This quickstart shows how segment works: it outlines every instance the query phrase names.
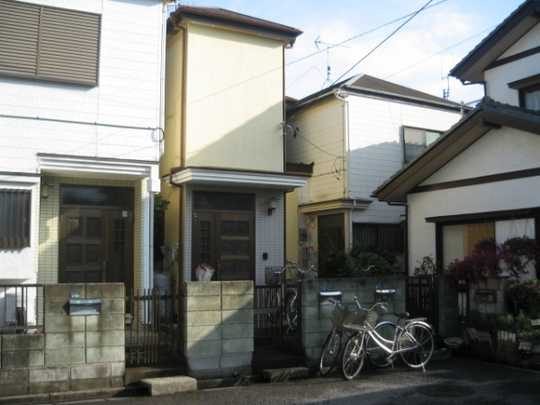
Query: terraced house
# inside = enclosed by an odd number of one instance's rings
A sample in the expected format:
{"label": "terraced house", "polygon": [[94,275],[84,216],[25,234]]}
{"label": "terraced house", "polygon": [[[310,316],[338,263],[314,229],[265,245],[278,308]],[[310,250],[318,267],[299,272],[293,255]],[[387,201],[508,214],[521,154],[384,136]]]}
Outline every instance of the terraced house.
{"label": "terraced house", "polygon": [[[153,198],[160,188],[158,165],[163,138],[164,27],[165,5],[162,0],[103,0],[69,1],[32,0],[26,1],[0,0],[0,284],[16,284],[80,282],[123,282],[128,289],[150,287],[152,283]],[[0,324],[14,322],[18,304],[8,302],[6,311],[1,311]],[[0,298],[6,302],[12,297],[8,293]]]}
{"label": "terraced house", "polygon": [[166,148],[161,164],[162,196],[167,205],[165,212],[165,242],[171,263],[170,273],[181,281],[195,281],[198,266],[206,264],[215,269],[213,280],[251,280],[264,284],[266,268],[284,265],[285,256],[285,192],[305,184],[305,178],[288,172],[285,160],[284,52],[301,32],[294,28],[221,9],[200,7],[180,6],[169,18],[167,43]]}

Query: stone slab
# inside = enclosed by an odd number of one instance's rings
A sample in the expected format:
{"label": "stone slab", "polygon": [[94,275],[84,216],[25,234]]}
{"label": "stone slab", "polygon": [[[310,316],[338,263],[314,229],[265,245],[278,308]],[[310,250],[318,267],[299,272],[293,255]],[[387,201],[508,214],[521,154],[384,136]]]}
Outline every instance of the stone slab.
{"label": "stone slab", "polygon": [[95,347],[116,346],[125,345],[125,330],[106,330],[108,331],[95,332],[87,331],[86,338],[86,347]]}
{"label": "stone slab", "polygon": [[123,299],[125,296],[125,288],[123,283],[86,283],[86,298],[119,298]]}
{"label": "stone slab", "polygon": [[222,281],[222,295],[249,295],[253,296],[254,292],[254,285],[253,281]]}
{"label": "stone slab", "polygon": [[59,315],[55,313],[46,313],[45,316],[46,333],[54,333],[65,332],[69,333],[78,332],[84,332],[85,324],[85,317],[79,316],[75,316]]}
{"label": "stone slab", "polygon": [[46,349],[62,349],[74,347],[84,347],[85,343],[85,337],[84,332],[72,332],[70,333],[47,333],[45,336],[45,345]]}
{"label": "stone slab", "polygon": [[90,379],[107,378],[111,377],[111,368],[110,364],[88,364],[79,366],[71,367],[71,380],[80,379]]}
{"label": "stone slab", "polygon": [[185,376],[171,376],[173,377],[150,378],[141,380],[142,384],[147,387],[151,396],[168,395],[183,392],[197,391],[197,380],[191,377]]}
{"label": "stone slab", "polygon": [[221,311],[191,311],[186,313],[185,314],[185,325],[219,325],[221,322]]}
{"label": "stone slab", "polygon": [[195,296],[191,296],[183,297],[183,307],[188,311],[219,311],[221,308],[221,296],[217,295],[203,296],[205,295],[197,295]]}
{"label": "stone slab", "polygon": [[41,383],[60,382],[69,380],[69,368],[44,368],[42,369],[29,370],[29,381],[32,385],[32,383]]}
{"label": "stone slab", "polygon": [[99,331],[120,330],[124,330],[125,324],[125,319],[123,314],[109,314],[103,313],[102,315],[86,316],[86,331]]}
{"label": "stone slab", "polygon": [[221,295],[221,282],[197,282],[184,282],[180,289],[181,296],[211,295]]}
{"label": "stone slab", "polygon": [[1,345],[2,351],[30,350],[42,350],[44,346],[44,334],[26,334],[28,335],[20,334],[14,334],[12,335],[2,335]]}
{"label": "stone slab", "polygon": [[46,350],[45,355],[45,367],[67,366],[81,364],[83,364],[85,360],[84,352],[84,348],[74,347],[76,348],[70,348],[51,350]]}
{"label": "stone slab", "polygon": [[6,351],[2,352],[2,368],[27,368],[44,367],[44,350],[19,350],[17,351]]}
{"label": "stone slab", "polygon": [[121,362],[125,361],[125,346],[106,346],[104,347],[100,347],[90,348],[90,347],[86,349],[86,363]]}
{"label": "stone slab", "polygon": [[222,297],[222,310],[239,309],[253,309],[253,305],[254,301],[253,295],[228,295]]}

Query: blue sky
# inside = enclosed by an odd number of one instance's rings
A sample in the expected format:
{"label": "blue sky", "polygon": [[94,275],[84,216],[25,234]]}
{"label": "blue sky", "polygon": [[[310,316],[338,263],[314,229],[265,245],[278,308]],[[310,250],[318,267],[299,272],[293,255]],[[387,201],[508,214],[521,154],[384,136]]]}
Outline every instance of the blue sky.
{"label": "blue sky", "polygon": [[[500,22],[520,4],[523,0],[447,0],[422,12],[350,74],[366,73],[437,95],[447,86],[446,76],[448,71]],[[184,4],[200,6],[217,6],[293,26],[305,32],[299,37],[293,49],[286,51],[286,61],[290,62],[317,51],[314,41],[318,38],[327,43],[336,43],[414,11],[422,6],[427,0],[335,0],[331,1],[315,0],[184,0]],[[287,66],[286,75],[287,80],[286,89],[289,96],[300,97],[321,89],[325,83],[325,72],[328,61],[331,68],[331,79],[335,80],[355,62],[400,24],[397,23],[349,42],[345,46],[333,48],[328,55],[324,52],[300,62]],[[481,86],[463,86],[456,79],[449,79],[450,99],[468,102],[479,98],[483,95]]]}

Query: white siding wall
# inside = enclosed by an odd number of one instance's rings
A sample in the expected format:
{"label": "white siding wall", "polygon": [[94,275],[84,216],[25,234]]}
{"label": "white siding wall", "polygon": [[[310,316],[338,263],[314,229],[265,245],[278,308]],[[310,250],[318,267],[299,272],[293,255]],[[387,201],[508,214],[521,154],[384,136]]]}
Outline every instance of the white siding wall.
{"label": "white siding wall", "polygon": [[[409,216],[408,236],[409,240],[409,267],[411,272],[424,255],[435,257],[435,224],[426,222],[425,218],[431,217],[528,208],[540,206],[540,193],[533,191],[540,189],[540,176],[520,179],[428,192],[408,194]],[[515,168],[538,167],[538,160],[532,156],[540,156],[540,142],[535,139],[536,135],[514,134],[515,130],[505,128],[490,132],[437,172],[429,181],[436,179],[440,181],[453,180],[509,171]]]}
{"label": "white siding wall", "polygon": [[[461,118],[461,113],[410,104],[394,101],[361,96],[351,96],[347,98],[349,109],[349,135],[348,160],[349,198],[374,199],[370,196],[377,187],[401,168],[403,163],[403,149],[400,128],[404,126],[408,126],[445,131]],[[374,200],[366,210],[352,212],[352,222],[369,222],[396,223],[400,221],[400,216],[405,214],[405,209]]]}
{"label": "white siding wall", "polygon": [[[89,87],[0,77],[0,114],[117,124],[129,126],[160,127],[160,91],[162,2],[158,0],[117,1],[113,0],[29,0],[34,3],[64,7],[98,13],[102,15],[99,67],[99,84],[95,87]],[[37,152],[92,156],[154,160],[158,158],[158,145],[155,141],[160,135],[157,131],[110,128],[0,117],[0,171],[37,172]]]}
{"label": "white siding wall", "polygon": [[[538,74],[540,73],[540,54],[536,54],[513,62],[496,67],[485,72],[486,91],[486,95],[497,101],[517,106],[519,105],[519,94],[517,90],[508,87],[508,83]],[[506,51],[499,59],[503,58],[540,46],[540,24],[538,24]]]}

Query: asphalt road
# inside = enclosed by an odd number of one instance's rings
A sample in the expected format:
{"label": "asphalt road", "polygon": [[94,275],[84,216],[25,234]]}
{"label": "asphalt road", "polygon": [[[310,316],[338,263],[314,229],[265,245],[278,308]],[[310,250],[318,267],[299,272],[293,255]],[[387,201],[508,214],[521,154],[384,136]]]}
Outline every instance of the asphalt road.
{"label": "asphalt road", "polygon": [[127,404],[142,405],[203,404],[207,405],[266,404],[355,404],[404,405],[408,404],[423,405],[439,404],[502,405],[540,404],[540,373],[466,359],[452,359],[442,362],[433,363],[426,373],[399,367],[394,369],[365,371],[355,380],[351,382],[343,381],[338,375],[329,377],[274,384],[263,384],[206,390],[170,396],[156,397],[118,398],[96,401],[84,401],[84,405],[113,405]]}

